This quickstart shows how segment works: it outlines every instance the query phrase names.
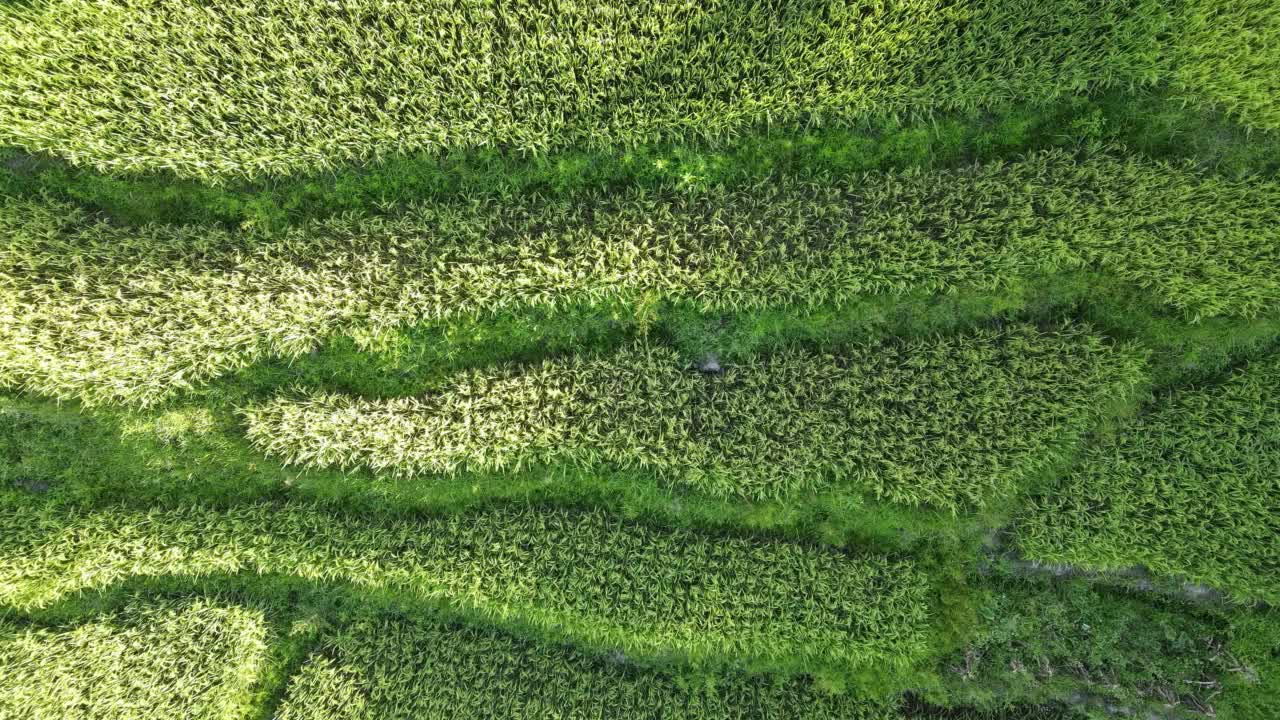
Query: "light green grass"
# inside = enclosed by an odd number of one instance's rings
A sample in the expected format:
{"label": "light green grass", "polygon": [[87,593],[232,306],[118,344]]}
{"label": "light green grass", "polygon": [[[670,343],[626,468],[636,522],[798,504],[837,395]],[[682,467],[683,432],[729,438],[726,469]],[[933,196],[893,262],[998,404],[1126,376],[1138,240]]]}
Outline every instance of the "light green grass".
{"label": "light green grass", "polygon": [[869,295],[994,290],[1055,272],[1091,267],[1144,287],[1153,299],[1192,317],[1247,316],[1274,309],[1280,300],[1276,214],[1280,212],[1280,183],[1259,179],[1231,181],[1164,164],[1096,157],[1078,162],[1065,153],[1045,153],[1016,162],[956,170],[875,174],[834,187],[784,182],[746,191],[711,190],[690,196],[636,191],[608,197],[433,204],[392,219],[346,218],[302,226],[275,238],[196,227],[115,228],[60,204],[11,200],[0,211],[0,378],[5,384],[61,398],[150,403],[268,355],[303,356],[333,333],[353,333],[371,345],[388,330],[426,320],[533,307],[548,309],[622,303],[639,316],[663,301],[688,301],[709,312],[847,304]]}
{"label": "light green grass", "polygon": [[0,718],[28,720],[244,720],[252,710],[253,688],[266,657],[270,631],[261,614],[249,609],[199,601],[141,603],[72,627],[47,628],[12,624],[0,618]]}
{"label": "light green grass", "polygon": [[0,47],[0,108],[7,117],[0,140],[113,170],[172,170],[189,177],[257,176],[322,170],[344,161],[374,159],[408,151],[500,147],[535,153],[563,147],[617,147],[664,139],[723,138],[773,123],[847,124],[858,119],[988,109],[1014,101],[1035,105],[1094,89],[1167,84],[1186,102],[1226,108],[1256,127],[1280,127],[1277,105],[1277,14],[1270,0],[1142,2],[1099,0],[884,3],[851,5],[823,0],[678,2],[650,0],[624,5],[560,4],[551,12],[537,2],[378,2],[350,0],[334,6],[279,0],[243,4],[181,0],[42,0],[2,6],[0,17],[7,39]]}
{"label": "light green grass", "polygon": [[931,617],[928,580],[911,562],[874,554],[858,555],[803,545],[659,530],[615,520],[603,513],[521,509],[411,521],[363,521],[293,505],[254,504],[221,511],[195,508],[140,512],[117,507],[88,512],[17,507],[0,518],[0,601],[19,607],[40,607],[82,591],[103,588],[132,577],[255,573],[346,583],[371,591],[392,593],[501,626],[522,628],[552,642],[572,640],[585,646],[706,665],[735,663],[786,670],[825,668],[836,674],[861,671],[872,665],[887,675],[907,669],[929,650]]}
{"label": "light green grass", "polygon": [[727,366],[722,373],[702,372],[665,347],[638,344],[611,355],[555,360],[525,369],[510,366],[460,373],[439,392],[412,398],[369,400],[329,394],[279,398],[244,410],[247,434],[253,444],[294,464],[345,467],[364,466],[402,476],[455,473],[461,470],[492,472],[563,462],[649,469],[676,483],[708,494],[766,500],[845,485],[890,502],[958,510],[1007,500],[1028,477],[1051,465],[1091,427],[1106,406],[1128,396],[1143,379],[1143,355],[1133,347],[1111,348],[1078,327],[1045,334],[1026,327],[901,343],[861,344],[834,355],[791,350]]}
{"label": "light green grass", "polygon": [[1112,569],[1141,564],[1160,574],[1183,577],[1221,589],[1240,599],[1280,600],[1280,359],[1274,356],[1251,363],[1222,383],[1177,390],[1160,399],[1142,416],[1086,453],[1079,468],[1031,499],[1017,528],[1017,544],[1029,557],[1097,569]]}

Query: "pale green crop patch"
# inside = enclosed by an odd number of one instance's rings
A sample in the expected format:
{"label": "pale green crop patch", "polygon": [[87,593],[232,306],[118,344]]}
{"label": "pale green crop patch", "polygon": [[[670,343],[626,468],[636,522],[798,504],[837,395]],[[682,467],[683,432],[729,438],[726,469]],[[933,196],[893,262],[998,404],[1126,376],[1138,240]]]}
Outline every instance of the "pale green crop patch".
{"label": "pale green crop patch", "polygon": [[140,603],[76,626],[51,628],[14,625],[0,618],[0,717],[35,720],[242,720],[254,707],[253,688],[266,661],[271,632],[261,611],[198,600]]}
{"label": "pale green crop patch", "polygon": [[375,160],[393,154],[493,147],[534,154],[565,147],[621,149],[656,140],[719,139],[773,124],[850,124],[863,119],[984,111],[1013,102],[1039,104],[1094,90],[1163,84],[1192,105],[1224,107],[1255,128],[1279,128],[1280,24],[1272,0],[1189,0],[1118,2],[1112,0],[850,3],[825,0],[590,3],[561,3],[552,12],[540,1],[360,0],[324,4],[299,0],[42,0],[0,6],[0,140],[112,171],[174,170],[181,176],[209,179],[314,173],[350,161]]}
{"label": "pale green crop patch", "polygon": [[243,411],[248,438],[262,450],[301,465],[369,468],[401,476],[503,471],[563,462],[652,470],[676,484],[717,496],[768,500],[840,486],[893,502],[958,510],[1010,499],[1026,478],[1061,459],[1111,403],[1128,396],[1143,377],[1143,354],[1130,346],[1110,347],[1085,329],[1066,327],[1050,334],[1023,326],[952,337],[858,345],[832,355],[792,349],[707,373],[663,347],[638,344],[611,355],[566,357],[531,367],[493,367],[457,374],[443,390],[418,397],[372,400],[329,394],[279,398]]}

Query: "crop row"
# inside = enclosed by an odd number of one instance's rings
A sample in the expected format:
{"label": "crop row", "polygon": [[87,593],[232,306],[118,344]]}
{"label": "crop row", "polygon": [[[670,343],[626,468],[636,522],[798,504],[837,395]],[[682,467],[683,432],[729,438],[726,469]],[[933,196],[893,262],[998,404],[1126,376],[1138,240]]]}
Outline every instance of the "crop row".
{"label": "crop row", "polygon": [[480,720],[504,718],[645,719],[686,719],[761,720],[767,718],[885,720],[897,717],[890,703],[860,701],[849,695],[824,692],[805,679],[778,680],[766,677],[732,674],[716,677],[715,683],[681,680],[661,673],[637,671],[622,653],[594,657],[568,648],[540,646],[493,632],[448,627],[438,623],[384,616],[361,618],[327,638],[292,679],[278,720],[431,720],[464,717]]}
{"label": "crop row", "polygon": [[868,295],[1004,288],[1044,273],[1094,267],[1148,288],[1154,299],[1194,316],[1253,315],[1280,307],[1280,225],[1280,183],[1268,180],[1230,181],[1163,164],[1098,157],[1078,162],[1064,153],[1043,153],[1020,161],[954,170],[872,174],[829,187],[784,181],[744,191],[715,189],[684,196],[640,191],[605,197],[432,203],[391,219],[347,217],[301,226],[275,237],[189,226],[114,227],[63,204],[10,200],[0,205],[0,383],[57,397],[147,403],[270,354],[302,356],[332,333],[385,330],[430,319],[532,307],[548,309],[593,302],[686,301],[718,313],[765,307],[840,305]]}
{"label": "crop row", "polygon": [[196,508],[143,512],[117,507],[89,513],[17,508],[0,519],[0,601],[19,607],[41,606],[86,589],[103,588],[130,577],[167,576],[192,577],[242,572],[293,577],[306,581],[344,583],[446,608],[495,624],[528,629],[555,642],[567,640],[641,656],[682,658],[696,664],[732,661],[779,668],[828,667],[839,673],[875,663],[881,668],[907,668],[927,651],[930,614],[927,579],[910,562],[879,555],[859,555],[797,544],[722,537],[629,524],[597,512],[510,510],[410,521],[373,522],[323,513],[302,506],[255,504],[224,511]]}
{"label": "crop row", "polygon": [[1165,84],[1190,103],[1225,107],[1255,127],[1279,127],[1280,17],[1270,0],[1190,0],[1125,2],[1120,0],[858,3],[835,0],[717,0],[699,3],[647,0],[627,4],[392,0],[197,2],[193,0],[46,0],[35,3],[7,3],[0,10],[0,140],[113,170],[174,170],[185,176],[209,178],[313,172],[347,160],[378,159],[390,153],[492,147],[538,152],[561,147],[616,147],[663,139],[722,138],[762,125],[799,122],[847,124],[864,118],[988,109],[1012,101],[1039,103],[1099,88]]}
{"label": "crop row", "polygon": [[1272,357],[1254,363],[1221,384],[1188,388],[1173,393],[1110,440],[1090,449],[1079,468],[1045,491],[1032,497],[1018,528],[1017,543],[1024,553],[1036,559],[1104,570],[1143,565],[1157,573],[1183,577],[1221,589],[1241,599],[1258,598],[1274,603],[1280,600],[1280,358]]}
{"label": "crop row", "polygon": [[31,720],[169,720],[176,717],[197,720],[228,720],[246,717],[256,699],[251,691],[266,657],[269,630],[260,612],[198,600],[151,602],[131,605],[121,611],[70,628],[45,628],[13,625],[0,618],[0,718]]}
{"label": "crop row", "polygon": [[509,470],[560,462],[650,469],[678,484],[711,494],[766,500],[843,484],[893,502],[958,510],[1008,498],[1026,476],[1044,468],[1091,427],[1102,405],[1127,394],[1142,376],[1143,356],[1130,348],[1113,348],[1076,327],[1049,334],[1021,326],[954,337],[853,346],[837,355],[790,350],[705,373],[669,349],[641,344],[604,357],[574,356],[527,368],[500,366],[459,373],[442,390],[419,397],[373,400],[328,394],[278,398],[245,410],[248,437],[261,449],[296,464],[345,467],[362,466],[401,475]]}
{"label": "crop row", "polygon": [[[287,611],[295,616],[288,640],[278,634],[260,608],[184,595],[131,595],[124,606],[84,619],[82,613],[54,622],[0,621],[0,718],[31,720],[243,720],[251,716],[280,720],[378,720],[454,718],[512,718],[760,720],[783,718],[823,720],[963,720],[1067,719],[1067,712],[1025,707],[1006,713],[946,711],[886,694],[842,690],[810,676],[781,677],[732,671],[711,675],[692,675],[641,667],[623,652],[594,653],[565,645],[532,642],[499,631],[454,624],[433,615],[386,608],[350,608],[328,619],[297,607]],[[281,657],[297,653],[297,668],[271,667]]]}
{"label": "crop row", "polygon": [[[453,627],[431,620],[382,613],[359,615],[325,638],[292,679],[278,720],[435,719],[462,716],[480,718],[669,718],[861,720],[918,717],[999,719],[1000,715],[913,713],[883,699],[860,698],[856,690],[833,694],[809,678],[786,679],[728,673],[709,678],[679,678],[635,668],[623,653],[592,655],[568,648],[533,644],[490,631]],[[993,591],[981,610],[987,622],[973,642],[939,669],[950,702],[1011,709],[1013,704],[1087,698],[1124,714],[1180,706],[1213,715],[1215,704],[1225,709],[1237,695],[1220,698],[1224,676],[1247,673],[1225,639],[1226,622],[1086,588],[1002,581],[983,585]],[[1033,717],[1068,717],[1047,712]]]}

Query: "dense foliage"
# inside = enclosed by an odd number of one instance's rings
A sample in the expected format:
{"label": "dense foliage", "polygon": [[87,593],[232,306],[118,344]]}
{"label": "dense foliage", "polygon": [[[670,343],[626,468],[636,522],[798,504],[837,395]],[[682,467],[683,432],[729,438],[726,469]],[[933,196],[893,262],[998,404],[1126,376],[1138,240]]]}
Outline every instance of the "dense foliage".
{"label": "dense foliage", "polygon": [[1090,266],[1145,287],[1160,301],[1195,316],[1250,315],[1275,309],[1280,301],[1279,184],[1269,180],[1232,181],[1162,164],[1099,157],[1079,162],[1062,153],[1046,153],[1017,162],[949,171],[871,174],[839,187],[785,182],[749,191],[710,190],[690,196],[640,191],[583,199],[455,202],[423,206],[396,218],[342,218],[298,227],[271,239],[201,227],[115,228],[64,205],[14,200],[0,209],[0,379],[12,387],[93,401],[152,402],[266,354],[303,355],[330,333],[386,329],[429,319],[528,307],[552,308],[584,302],[683,300],[724,312],[772,306],[838,305],[873,294],[1004,288],[1032,276]]}
{"label": "dense foliage", "polygon": [[417,718],[780,720],[1275,720],[1280,692],[1280,4],[1273,0],[418,0],[0,0],[0,720],[389,720]]}
{"label": "dense foliage", "polygon": [[226,720],[245,716],[254,700],[251,690],[265,657],[269,632],[260,614],[249,609],[197,600],[189,602],[161,601],[134,605],[73,627],[21,627],[0,621],[0,718],[39,720]]}
{"label": "dense foliage", "polygon": [[937,111],[986,109],[1014,98],[1032,104],[1091,89],[1167,83],[1193,103],[1224,106],[1258,127],[1279,127],[1280,21],[1270,0],[1141,2],[1111,0],[873,3],[820,0],[721,0],[705,3],[650,0],[622,5],[587,3],[350,0],[320,4],[280,0],[239,3],[180,0],[49,0],[0,8],[6,40],[0,47],[0,108],[7,118],[0,139],[112,170],[173,169],[186,176],[264,175],[319,170],[345,160],[378,158],[394,152],[497,146],[535,152],[566,146],[611,147],[669,138],[724,137],[767,123],[845,123],[869,116],[926,115]]}
{"label": "dense foliage", "polygon": [[337,582],[398,593],[501,625],[530,628],[545,637],[649,656],[669,655],[703,663],[745,662],[765,666],[856,669],[869,664],[904,667],[916,661],[928,647],[929,579],[908,561],[870,554],[857,555],[795,544],[660,530],[622,522],[602,513],[520,510],[382,523],[340,517],[295,505],[254,504],[225,511],[197,508],[142,512],[112,507],[88,514],[16,509],[0,519],[0,601],[25,608],[44,605],[82,590],[104,587],[132,576],[198,576],[245,571]]}
{"label": "dense foliage", "polygon": [[497,471],[562,461],[648,468],[701,492],[761,499],[826,488],[832,482],[855,487],[893,502],[956,509],[1008,497],[1023,477],[1045,467],[1090,428],[1101,405],[1126,394],[1141,377],[1142,357],[1131,349],[1111,349],[1077,328],[1046,335],[1021,326],[1007,331],[909,343],[855,346],[836,356],[791,350],[713,372],[686,365],[672,350],[636,345],[613,355],[548,361],[534,368],[492,368],[460,374],[444,390],[426,396],[379,401],[331,395],[277,399],[245,411],[248,437],[260,447],[296,463],[340,466],[363,465],[404,475],[472,470]]}
{"label": "dense foliage", "polygon": [[1273,357],[1250,365],[1221,383],[1183,389],[1162,398],[1115,437],[1090,448],[1079,468],[1031,499],[1018,526],[1017,544],[1026,554],[1039,559],[1101,569],[1123,568],[1141,564],[1160,574],[1185,577],[1227,591],[1241,599],[1260,598],[1273,603],[1280,599],[1280,359]]}
{"label": "dense foliage", "polygon": [[1020,702],[1035,703],[1073,695],[1088,697],[1096,706],[1109,703],[1140,707],[1179,706],[1204,713],[1228,676],[1241,670],[1226,652],[1228,624],[1223,618],[1153,598],[1144,599],[1089,586],[1060,583],[1048,578],[1015,579],[995,576],[983,584],[987,594],[979,611],[984,627],[964,648],[947,660],[947,698],[975,704]]}
{"label": "dense foliage", "polygon": [[730,674],[709,684],[636,669],[621,652],[597,657],[567,648],[540,646],[495,633],[391,617],[365,617],[327,638],[294,677],[279,716],[279,720],[443,720],[460,716],[475,719],[541,717],[753,720],[782,717],[801,719],[888,720],[896,716],[888,703],[863,701],[822,691],[806,680],[779,682],[767,677]]}

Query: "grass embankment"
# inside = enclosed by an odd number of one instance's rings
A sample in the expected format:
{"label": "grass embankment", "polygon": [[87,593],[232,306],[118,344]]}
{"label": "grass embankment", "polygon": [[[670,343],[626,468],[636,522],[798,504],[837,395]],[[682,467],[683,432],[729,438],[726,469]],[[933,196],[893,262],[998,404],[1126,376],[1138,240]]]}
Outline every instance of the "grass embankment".
{"label": "grass embankment", "polygon": [[[9,42],[0,47],[0,105],[8,118],[0,140],[111,170],[173,170],[184,176],[210,179],[303,173],[395,153],[500,147],[534,154],[564,147],[613,149],[662,140],[721,139],[767,124],[844,125],[864,119],[992,109],[1014,100],[1032,106],[1099,89],[1167,85],[1181,102],[1224,108],[1254,128],[1279,128],[1280,20],[1269,0],[1116,3],[1106,0],[1041,3],[1013,0],[974,4],[846,5],[813,0],[793,2],[638,3],[624,8],[564,5],[551,14],[535,3],[483,4],[350,2],[334,7],[278,0],[247,7],[223,3],[46,0],[0,7]],[[260,46],[263,31],[278,39],[273,49]]]}

